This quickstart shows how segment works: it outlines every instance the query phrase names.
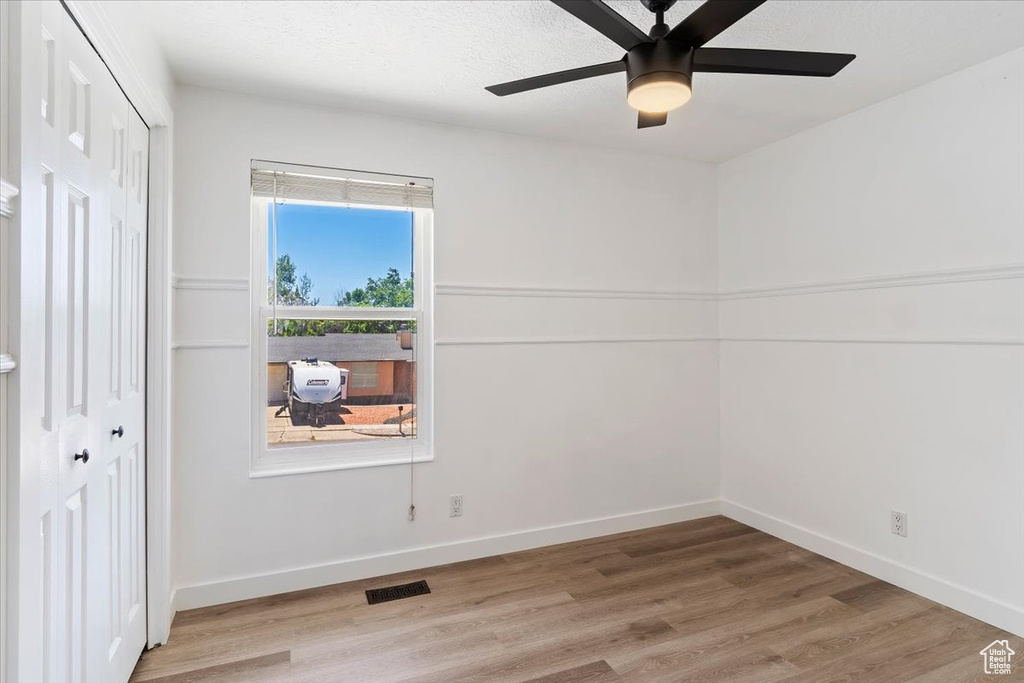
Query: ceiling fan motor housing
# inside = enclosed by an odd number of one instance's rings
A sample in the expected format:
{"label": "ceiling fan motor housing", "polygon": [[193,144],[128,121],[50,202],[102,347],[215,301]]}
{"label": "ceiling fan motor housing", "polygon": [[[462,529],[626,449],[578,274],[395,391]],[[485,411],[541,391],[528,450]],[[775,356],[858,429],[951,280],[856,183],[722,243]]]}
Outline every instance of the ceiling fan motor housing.
{"label": "ceiling fan motor housing", "polygon": [[679,42],[661,39],[638,45],[626,54],[627,94],[637,87],[650,82],[669,80],[677,81],[685,84],[688,89],[692,89],[693,49]]}
{"label": "ceiling fan motor housing", "polygon": [[675,4],[676,0],[641,0],[643,6],[653,13],[665,12]]}

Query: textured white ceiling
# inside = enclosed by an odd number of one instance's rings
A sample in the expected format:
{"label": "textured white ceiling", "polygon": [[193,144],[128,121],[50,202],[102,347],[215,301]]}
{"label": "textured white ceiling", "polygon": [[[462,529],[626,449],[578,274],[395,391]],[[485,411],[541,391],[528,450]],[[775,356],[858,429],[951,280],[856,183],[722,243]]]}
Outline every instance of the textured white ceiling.
{"label": "textured white ceiling", "polygon": [[[554,5],[541,0],[499,1],[293,1],[287,2],[150,0],[141,4],[180,82],[333,106],[706,161],[722,161],[1024,45],[1024,3],[1017,1],[857,1],[771,0],[711,42],[712,46],[850,52],[858,58],[834,79],[746,75],[695,74],[692,102],[670,115],[668,126],[637,131],[634,113],[625,102],[625,75],[616,74],[502,98],[483,91],[485,85],[620,58],[622,49]],[[637,0],[613,0],[614,8],[646,31],[653,17]],[[666,16],[672,26],[701,4],[695,0],[682,0]]]}

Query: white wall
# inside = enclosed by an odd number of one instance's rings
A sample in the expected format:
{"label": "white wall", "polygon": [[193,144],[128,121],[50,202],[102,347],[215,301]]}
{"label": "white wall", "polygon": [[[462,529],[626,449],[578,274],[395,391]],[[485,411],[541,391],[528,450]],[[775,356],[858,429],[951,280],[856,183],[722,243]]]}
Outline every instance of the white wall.
{"label": "white wall", "polygon": [[[719,170],[721,376],[722,510],[732,515],[1018,633],[1024,632],[1024,496],[1024,200],[1024,51],[1019,50],[725,163]],[[903,539],[889,532],[890,509],[907,512],[909,536]],[[811,285],[799,291],[780,289],[795,285]]]}
{"label": "white wall", "polygon": [[[698,516],[717,511],[718,480],[716,303],[697,296],[662,296],[658,292],[708,292],[717,282],[715,169],[707,165],[324,109],[184,87],[176,97],[174,263],[182,286],[175,296],[175,555],[179,608],[207,604]],[[505,289],[494,296],[442,294],[436,298],[435,461],[417,466],[417,521],[407,522],[408,467],[384,467],[261,479],[249,479],[249,357],[248,293],[230,288],[248,280],[249,269],[249,161],[254,158],[433,177],[435,181],[435,278],[437,285],[470,285],[640,292],[635,298],[519,296]],[[465,495],[465,516],[448,519],[447,499],[453,492]],[[477,343],[528,338],[538,344]]]}

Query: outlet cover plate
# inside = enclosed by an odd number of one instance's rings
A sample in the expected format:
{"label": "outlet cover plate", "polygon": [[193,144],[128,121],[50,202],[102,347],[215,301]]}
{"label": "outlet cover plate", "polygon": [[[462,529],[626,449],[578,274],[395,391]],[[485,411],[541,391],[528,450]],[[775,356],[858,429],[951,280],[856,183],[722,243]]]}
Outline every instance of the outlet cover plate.
{"label": "outlet cover plate", "polygon": [[895,535],[907,537],[908,533],[907,524],[908,522],[906,513],[893,510],[891,513],[891,532]]}
{"label": "outlet cover plate", "polygon": [[455,494],[450,496],[449,511],[449,517],[461,517],[463,510],[463,498],[462,494]]}

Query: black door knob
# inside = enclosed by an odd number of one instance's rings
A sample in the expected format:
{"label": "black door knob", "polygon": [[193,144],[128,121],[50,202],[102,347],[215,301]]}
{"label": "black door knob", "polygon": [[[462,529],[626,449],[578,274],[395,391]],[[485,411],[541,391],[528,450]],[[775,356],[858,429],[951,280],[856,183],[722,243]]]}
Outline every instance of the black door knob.
{"label": "black door knob", "polygon": [[116,429],[112,430],[111,434],[116,436],[119,438],[123,438],[124,432],[123,426],[119,425]]}
{"label": "black door knob", "polygon": [[84,448],[81,453],[77,453],[73,456],[75,461],[80,460],[84,463],[83,464],[88,462],[90,457],[89,450]]}

